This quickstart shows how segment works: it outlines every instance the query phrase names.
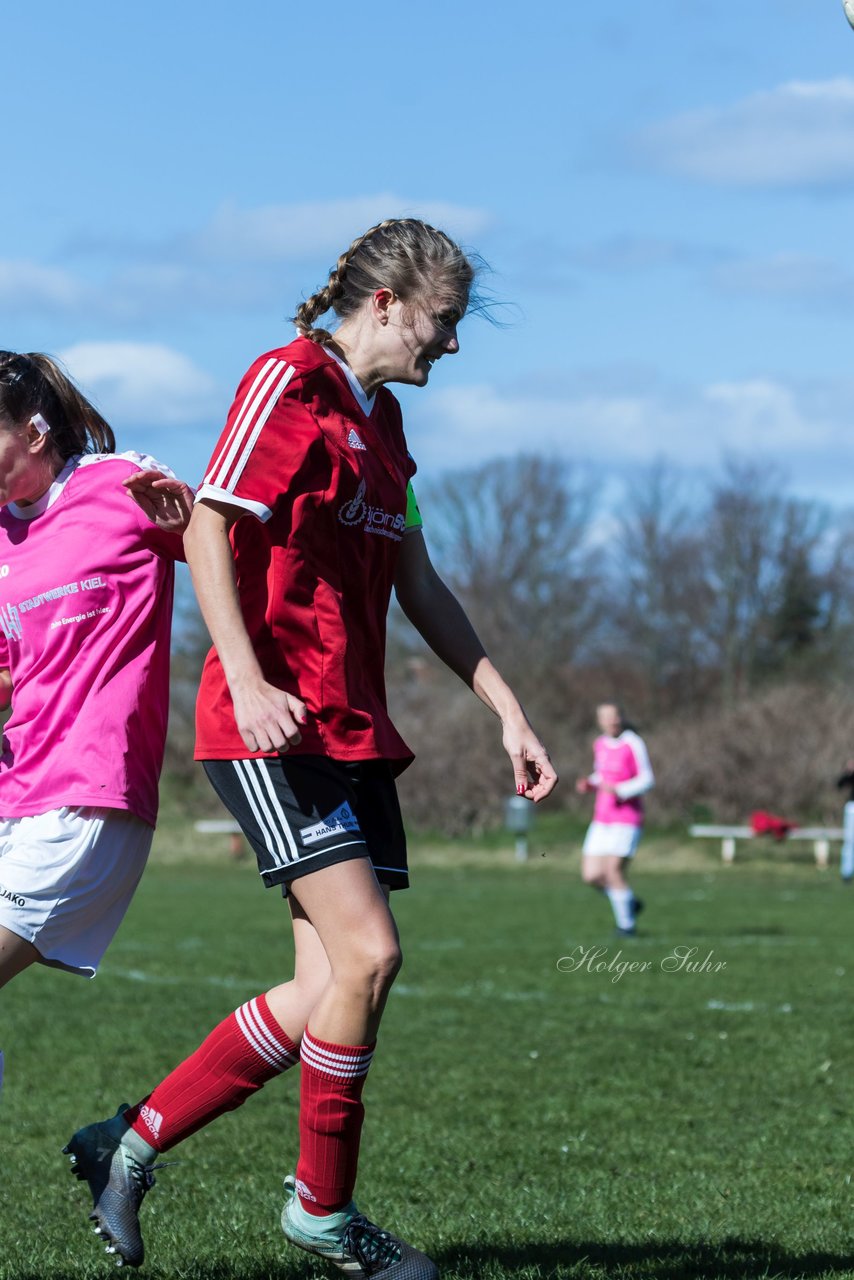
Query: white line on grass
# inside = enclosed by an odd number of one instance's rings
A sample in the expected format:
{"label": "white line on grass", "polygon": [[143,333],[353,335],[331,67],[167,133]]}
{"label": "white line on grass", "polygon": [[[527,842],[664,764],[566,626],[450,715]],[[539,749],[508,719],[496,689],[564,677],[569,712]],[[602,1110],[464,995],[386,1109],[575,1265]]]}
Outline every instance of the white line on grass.
{"label": "white line on grass", "polygon": [[202,985],[241,991],[250,990],[255,991],[264,985],[262,980],[240,979],[208,975],[201,977],[193,976],[159,975],[136,969],[123,969],[105,966],[102,972],[111,977],[116,977],[135,982],[156,985],[176,986],[185,985],[197,986]]}
{"label": "white line on grass", "polygon": [[776,1012],[788,1014],[793,1012],[793,1005],[786,1003],[773,1007],[766,1004],[749,1001],[743,1002],[728,1002],[720,1000],[708,1000],[705,1007],[709,1010],[731,1012]]}

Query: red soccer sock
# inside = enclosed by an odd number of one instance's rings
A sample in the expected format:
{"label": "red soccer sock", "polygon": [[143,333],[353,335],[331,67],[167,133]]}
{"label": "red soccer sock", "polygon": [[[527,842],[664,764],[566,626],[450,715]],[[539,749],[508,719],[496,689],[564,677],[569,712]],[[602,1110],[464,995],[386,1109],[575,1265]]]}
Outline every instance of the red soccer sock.
{"label": "red soccer sock", "polygon": [[350,1202],[355,1184],[364,1108],[360,1097],[376,1044],[358,1046],[340,1045],[318,1040],[306,1030],[301,1043],[300,1153],[296,1173],[297,1189],[301,1205],[309,1214],[322,1215],[340,1210]]}
{"label": "red soccer sock", "polygon": [[213,1030],[196,1051],[159,1084],[150,1095],[125,1113],[134,1131],[159,1152],[166,1151],[226,1111],[236,1109],[267,1082],[298,1062],[299,1050],[277,1023],[269,1009],[265,995],[261,994],[240,1007]]}

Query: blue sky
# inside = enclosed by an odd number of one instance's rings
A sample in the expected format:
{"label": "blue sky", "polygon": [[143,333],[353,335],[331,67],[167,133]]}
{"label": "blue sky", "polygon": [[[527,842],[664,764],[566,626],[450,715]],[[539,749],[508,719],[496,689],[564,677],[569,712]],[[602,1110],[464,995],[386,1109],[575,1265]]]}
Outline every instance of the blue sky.
{"label": "blue sky", "polygon": [[429,5],[152,2],[140,9],[94,0],[79,6],[34,1],[4,14],[4,197],[0,211],[0,310],[3,347],[58,353],[116,428],[121,446],[151,451],[197,481],[239,378],[256,354],[290,340],[289,316],[355,234],[380,217],[414,213],[435,220],[482,254],[492,266],[487,288],[503,303],[499,328],[472,316],[461,327],[462,354],[437,366],[427,391],[401,390],[411,448],[425,474],[534,448],[622,477],[660,455],[688,471],[715,466],[727,450],[782,464],[797,492],[848,505],[854,450],[854,37],[838,0],[768,0],[710,5],[671,0],[625,5],[531,1],[523,6],[440,0]]}

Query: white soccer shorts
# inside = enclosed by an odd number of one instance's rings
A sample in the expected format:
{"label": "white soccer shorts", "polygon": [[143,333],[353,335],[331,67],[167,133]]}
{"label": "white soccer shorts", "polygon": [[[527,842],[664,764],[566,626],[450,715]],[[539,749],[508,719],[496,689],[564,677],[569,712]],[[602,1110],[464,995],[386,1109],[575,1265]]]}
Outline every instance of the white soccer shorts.
{"label": "white soccer shorts", "polygon": [[630,858],[636,853],[642,833],[642,827],[624,823],[605,823],[594,821],[589,826],[582,849],[583,854],[587,856],[616,856]]}
{"label": "white soccer shorts", "polygon": [[123,919],[144,869],[152,843],[153,828],[134,815],[123,810],[63,807],[32,817],[0,819],[0,925],[35,945],[44,964],[94,978],[99,962]]}

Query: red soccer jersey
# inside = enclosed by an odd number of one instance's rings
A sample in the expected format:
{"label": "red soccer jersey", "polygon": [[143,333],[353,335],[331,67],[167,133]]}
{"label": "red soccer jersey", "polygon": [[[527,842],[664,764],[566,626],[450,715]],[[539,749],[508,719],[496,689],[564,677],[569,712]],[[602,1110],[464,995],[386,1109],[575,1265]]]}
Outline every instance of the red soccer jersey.
{"label": "red soccer jersey", "polygon": [[[388,717],[384,675],[386,620],[398,552],[405,528],[407,484],[416,467],[407,452],[398,402],[384,387],[368,402],[351,372],[322,347],[308,339],[302,338],[258,358],[243,378],[198,496],[246,508],[255,518],[236,521],[231,534],[239,596],[246,627],[266,680],[304,700],[308,711],[301,742],[291,753],[320,754],[342,760],[391,759],[404,769],[413,756]],[[237,729],[228,686],[216,651],[211,649],[205,662],[197,704],[196,759],[235,759],[272,754],[248,751]]]}

